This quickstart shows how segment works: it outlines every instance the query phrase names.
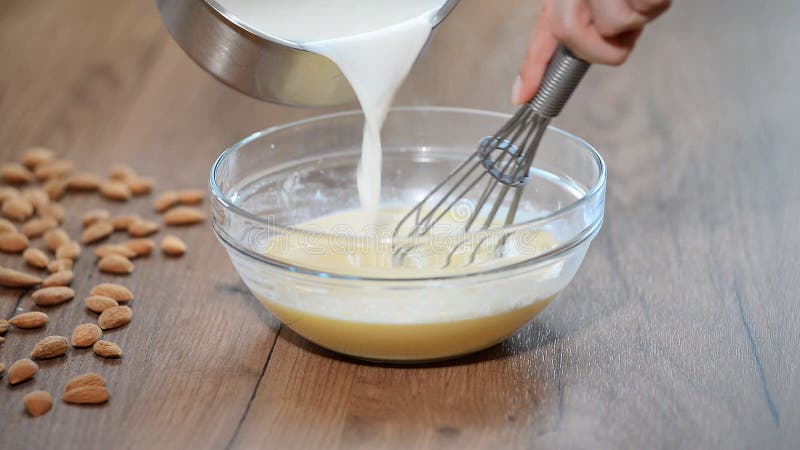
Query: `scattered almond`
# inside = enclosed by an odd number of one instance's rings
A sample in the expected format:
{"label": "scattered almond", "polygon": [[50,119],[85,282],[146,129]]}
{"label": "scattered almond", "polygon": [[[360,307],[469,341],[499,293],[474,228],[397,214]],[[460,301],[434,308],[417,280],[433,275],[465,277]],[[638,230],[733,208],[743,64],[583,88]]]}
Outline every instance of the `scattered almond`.
{"label": "scattered almond", "polygon": [[122,214],[124,215],[115,216],[110,219],[115,231],[127,231],[127,230],[131,223],[141,219],[139,215],[135,214]]}
{"label": "scattered almond", "polygon": [[66,180],[66,189],[73,191],[93,191],[97,190],[102,180],[98,175],[88,172],[80,172],[71,175]]}
{"label": "scattered almond", "polygon": [[46,268],[49,262],[49,258],[46,253],[41,250],[37,248],[30,247],[26,249],[23,253],[23,260],[29,265],[36,268],[42,269]]}
{"label": "scattered almond", "polygon": [[158,231],[159,225],[155,222],[147,220],[141,219],[130,224],[128,228],[128,233],[133,237],[144,237],[152,234]]}
{"label": "scattered almond", "polygon": [[10,319],[9,323],[17,328],[26,329],[40,328],[48,324],[48,318],[47,314],[37,311],[32,311],[30,312],[22,313],[18,314]]}
{"label": "scattered almond", "polygon": [[104,330],[116,328],[126,324],[130,322],[132,318],[132,310],[127,306],[116,306],[105,310],[99,315],[98,322],[99,326]]}
{"label": "scattered almond", "polygon": [[127,201],[132,195],[132,194],[129,188],[125,183],[118,181],[112,181],[108,180],[102,182],[99,187],[101,195],[108,199],[118,201]]}
{"label": "scattered almond", "polygon": [[33,275],[7,268],[0,267],[0,286],[9,287],[30,287],[41,283],[43,281],[37,276]]}
{"label": "scattered almond", "polygon": [[65,385],[64,392],[66,392],[79,387],[90,386],[98,386],[102,387],[105,386],[105,381],[103,377],[99,374],[90,372],[74,377],[68,381],[69,382]]}
{"label": "scattered almond", "polygon": [[138,257],[149,255],[155,247],[155,243],[153,240],[145,238],[141,238],[139,239],[132,239],[125,241],[120,244],[136,252]]}
{"label": "scattered almond", "polygon": [[25,199],[21,197],[15,197],[9,199],[3,203],[2,207],[0,210],[5,217],[18,222],[22,222],[31,216],[34,211],[33,205]]}
{"label": "scattered almond", "polygon": [[109,170],[108,177],[113,180],[120,181],[124,181],[137,176],[137,174],[135,170],[129,166],[121,163],[112,165]]}
{"label": "scattered almond", "polygon": [[102,340],[98,340],[93,346],[93,351],[98,355],[107,358],[117,358],[122,356],[122,349],[116,344],[108,341]]}
{"label": "scattered almond", "polygon": [[10,186],[0,186],[0,204],[12,198],[20,196],[20,192],[17,188]]}
{"label": "scattered almond", "polygon": [[67,233],[61,228],[54,228],[44,233],[43,238],[47,246],[50,250],[54,252],[62,245],[70,242],[70,239]]}
{"label": "scattered almond", "polygon": [[110,214],[107,210],[103,209],[94,209],[89,211],[88,211],[83,215],[82,220],[83,226],[87,227],[99,221],[110,220]]}
{"label": "scattered almond", "polygon": [[21,193],[21,197],[30,202],[33,206],[35,211],[39,211],[51,202],[48,193],[40,188],[37,187],[25,188]]}
{"label": "scattered almond", "polygon": [[56,159],[40,164],[35,168],[34,173],[37,179],[41,181],[65,176],[74,171],[75,165],[72,161],[60,159]]}
{"label": "scattered almond", "polygon": [[47,336],[36,343],[30,354],[31,358],[38,359],[48,359],[63,356],[69,348],[69,344],[67,338],[63,336],[51,335],[53,336]]}
{"label": "scattered almond", "polygon": [[114,227],[110,221],[106,220],[100,220],[88,226],[83,232],[81,236],[81,240],[83,244],[89,244],[106,238],[114,232]]}
{"label": "scattered almond", "polygon": [[0,363],[0,375],[1,377],[4,373],[5,371],[5,365],[2,363]]}
{"label": "scattered almond", "polygon": [[72,269],[74,264],[73,260],[69,259],[57,259],[48,263],[47,268],[48,272],[53,273]]}
{"label": "scattered almond", "polygon": [[77,260],[80,254],[81,250],[80,245],[76,242],[72,241],[61,245],[57,248],[55,254],[57,259],[66,259]]}
{"label": "scattered almond", "polygon": [[0,335],[4,334],[8,331],[10,324],[9,326],[9,322],[3,319],[0,319]]}
{"label": "scattered almond", "polygon": [[127,258],[118,254],[110,254],[100,259],[98,267],[101,272],[116,274],[129,274],[133,272],[136,266]]}
{"label": "scattered almond", "polygon": [[21,383],[30,379],[36,374],[39,368],[37,364],[30,359],[25,358],[16,361],[9,367],[7,376],[9,384],[14,385]]}
{"label": "scattered almond", "polygon": [[50,149],[42,147],[31,147],[23,152],[22,159],[22,164],[29,169],[33,169],[43,163],[50,161],[55,158],[55,153]]}
{"label": "scattered almond", "polygon": [[20,253],[28,247],[29,243],[28,237],[21,233],[17,232],[9,232],[5,233],[0,233],[0,251],[8,253]]}
{"label": "scattered almond", "polygon": [[94,253],[98,258],[102,258],[108,255],[113,254],[118,254],[123,256],[129,259],[134,258],[137,256],[136,252],[122,245],[116,244],[104,244],[95,249]]}
{"label": "scattered almond", "polygon": [[61,270],[53,273],[47,277],[42,281],[42,287],[65,286],[69,286],[72,282],[74,278],[74,273],[70,270]]}
{"label": "scattered almond", "polygon": [[206,219],[203,212],[196,207],[178,206],[167,211],[164,216],[165,223],[169,226],[178,226],[189,225],[201,222]]}
{"label": "scattered almond", "polygon": [[155,211],[159,212],[163,212],[172,207],[176,205],[180,202],[180,197],[178,192],[170,190],[171,191],[165,191],[159,194],[155,199],[153,204]]}
{"label": "scattered almond", "polygon": [[161,248],[164,254],[168,256],[176,257],[181,256],[185,253],[187,248],[185,243],[179,238],[173,235],[168,235],[164,237],[161,243]]}
{"label": "scattered almond", "polygon": [[41,209],[38,213],[40,217],[51,217],[59,223],[63,223],[65,212],[63,206],[57,203],[50,203]]}
{"label": "scattered almond", "polygon": [[5,338],[1,336],[0,337],[0,344],[4,343],[5,342]]}
{"label": "scattered almond", "polygon": [[6,219],[2,218],[0,218],[0,233],[11,232],[16,232],[17,230],[16,225],[12,222]]}
{"label": "scattered almond", "polygon": [[201,189],[184,189],[179,191],[178,190],[179,203],[186,205],[196,205],[202,203],[205,196],[205,191]]}
{"label": "scattered almond", "polygon": [[23,403],[27,411],[31,416],[35,417],[43,415],[51,409],[53,401],[52,402],[52,397],[48,392],[41,390],[37,390],[26,394],[23,398]]}
{"label": "scattered almond", "polygon": [[97,313],[101,313],[107,309],[117,306],[120,306],[118,302],[112,298],[102,295],[92,295],[83,300],[89,310]]}
{"label": "scattered almond", "polygon": [[35,304],[39,306],[54,306],[68,301],[74,297],[75,293],[72,288],[64,286],[53,286],[49,287],[44,287],[33,292],[31,296]]}
{"label": "scattered almond", "polygon": [[126,302],[131,300],[134,298],[134,294],[126,287],[122,285],[113,283],[103,283],[96,285],[89,294],[108,297],[120,302]]}
{"label": "scattered almond", "polygon": [[24,234],[29,238],[35,238],[42,235],[49,230],[57,227],[58,223],[56,219],[52,217],[35,217],[24,223],[21,228],[23,234]]}
{"label": "scattered almond", "polygon": [[102,386],[96,386],[90,385],[88,386],[81,386],[68,390],[63,394],[62,399],[64,402],[74,404],[101,404],[109,400],[109,394],[106,388]]}
{"label": "scattered almond", "polygon": [[53,178],[46,181],[42,186],[43,190],[47,193],[51,201],[56,201],[62,198],[66,190],[66,181],[60,178]]}
{"label": "scattered almond", "polygon": [[86,323],[77,326],[73,331],[71,339],[72,346],[78,348],[86,348],[92,346],[101,339],[103,333],[99,326],[93,323]]}
{"label": "scattered almond", "polygon": [[150,193],[152,189],[154,184],[154,180],[152,178],[135,176],[137,177],[127,179],[124,181],[127,185],[133,195],[144,195]]}
{"label": "scattered almond", "polygon": [[5,163],[0,166],[0,178],[4,181],[10,184],[24,184],[33,180],[33,175],[27,168],[20,164],[14,163]]}

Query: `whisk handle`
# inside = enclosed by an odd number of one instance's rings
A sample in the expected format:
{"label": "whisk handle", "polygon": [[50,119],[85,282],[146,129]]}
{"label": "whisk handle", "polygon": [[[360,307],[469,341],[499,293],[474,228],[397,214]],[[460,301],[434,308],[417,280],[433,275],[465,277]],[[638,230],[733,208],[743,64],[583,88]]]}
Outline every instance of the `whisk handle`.
{"label": "whisk handle", "polygon": [[557,117],[569,98],[589,68],[589,63],[577,57],[563,45],[559,45],[547,68],[542,82],[536,94],[530,104],[534,111],[540,115],[549,118]]}

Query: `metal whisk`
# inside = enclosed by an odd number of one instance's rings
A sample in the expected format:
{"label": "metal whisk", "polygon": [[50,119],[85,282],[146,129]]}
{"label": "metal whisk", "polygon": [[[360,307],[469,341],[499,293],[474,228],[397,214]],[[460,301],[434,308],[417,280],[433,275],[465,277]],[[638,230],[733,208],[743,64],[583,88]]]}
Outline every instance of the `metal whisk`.
{"label": "metal whisk", "polygon": [[[394,229],[394,235],[399,237],[402,233],[412,238],[425,236],[461,202],[471,202],[470,195],[481,191],[474,205],[468,204],[470,211],[464,223],[464,232],[485,230],[495,223],[513,224],[523,189],[530,179],[530,168],[543,135],[551,119],[558,115],[591,64],[578,58],[562,45],[557,50],[548,66],[541,85],[533,100],[522,106],[508,122],[494,134],[482,139],[476,151],[460,164],[401,219]],[[401,260],[417,247],[413,242],[395,249],[395,256]],[[450,251],[445,266],[450,265],[453,255],[463,247],[465,241],[461,241]],[[505,219],[497,216],[510,191],[512,194],[510,203],[505,210]],[[486,236],[475,246],[467,264],[472,262],[483,244]],[[497,248],[502,246],[507,236],[503,236]],[[483,183],[483,189],[474,189]]]}

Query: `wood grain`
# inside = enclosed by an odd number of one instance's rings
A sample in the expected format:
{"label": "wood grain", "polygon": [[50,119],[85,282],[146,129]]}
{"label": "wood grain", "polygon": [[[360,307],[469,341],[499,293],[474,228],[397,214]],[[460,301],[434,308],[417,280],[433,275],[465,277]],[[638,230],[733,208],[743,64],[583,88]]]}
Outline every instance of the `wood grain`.
{"label": "wood grain", "polygon": [[[103,360],[86,351],[44,363],[35,381],[15,387],[0,386],[0,448],[720,448],[795,448],[800,438],[800,314],[795,304],[800,283],[798,274],[800,198],[799,166],[800,66],[796,60],[800,6],[785,0],[759,5],[743,0],[678,3],[643,36],[631,60],[621,68],[594,67],[556,124],[595,143],[609,164],[607,220],[574,282],[546,312],[502,345],[451,363],[424,366],[392,367],[359,363],[324,351],[282,327],[246,292],[207,225],[177,231],[190,247],[185,258],[170,261],[157,254],[137,262],[136,273],[126,278],[98,274],[87,251],[78,262],[75,301],[47,310],[52,322],[45,331],[10,332],[0,348],[0,361],[9,366],[45,334],[68,334],[75,325],[95,319],[80,303],[96,282],[122,279],[136,294],[132,324],[107,334],[126,351],[122,360]],[[222,148],[257,129],[323,112],[262,104],[224,87],[196,67],[171,41],[150,2],[5,1],[0,22],[0,159],[13,161],[26,145],[48,145],[97,173],[120,159],[158,180],[158,189],[204,186],[210,164]],[[441,104],[511,111],[508,95],[538,3],[519,0],[487,2],[464,0],[442,26],[399,94],[397,104]],[[57,401],[52,411],[36,420],[25,416],[21,401],[25,393],[40,388],[57,395],[70,377],[91,369],[106,375],[113,399],[102,407],[73,407]],[[72,195],[63,203],[76,214],[97,206],[155,217],[146,199],[121,206],[88,195]],[[0,318],[34,308],[27,293],[0,289]],[[19,257],[1,256],[0,264],[21,268]],[[66,227],[76,237],[80,225],[74,217]]]}

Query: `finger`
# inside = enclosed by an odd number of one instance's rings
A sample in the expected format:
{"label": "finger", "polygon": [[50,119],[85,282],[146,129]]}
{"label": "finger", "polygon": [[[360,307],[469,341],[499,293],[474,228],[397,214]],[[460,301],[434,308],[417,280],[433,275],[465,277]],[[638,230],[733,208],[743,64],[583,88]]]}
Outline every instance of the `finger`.
{"label": "finger", "polygon": [[635,39],[619,39],[615,37],[605,37],[600,34],[594,25],[588,3],[582,0],[560,0],[554,4],[551,18],[551,28],[555,37],[566,45],[577,56],[589,62],[612,65],[620,65],[626,60],[632,49]]}
{"label": "finger", "polygon": [[605,37],[611,37],[642,28],[650,19],[645,15],[632,8],[628,0],[588,0],[592,18],[595,27],[600,34]]}
{"label": "finger", "polygon": [[537,19],[530,37],[524,60],[517,79],[512,90],[512,100],[514,104],[521,104],[530,100],[536,93],[546,70],[547,65],[552,57],[558,44],[550,29],[550,17],[552,10],[552,1],[546,1],[543,6]]}
{"label": "finger", "polygon": [[641,14],[648,18],[649,22],[654,19],[666,11],[671,6],[671,0],[627,0],[631,8]]}

